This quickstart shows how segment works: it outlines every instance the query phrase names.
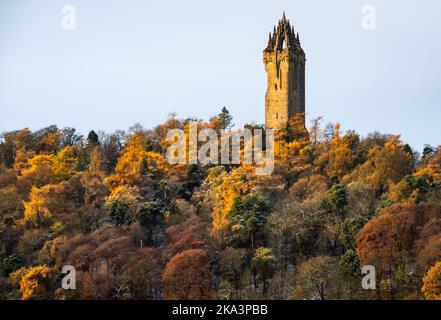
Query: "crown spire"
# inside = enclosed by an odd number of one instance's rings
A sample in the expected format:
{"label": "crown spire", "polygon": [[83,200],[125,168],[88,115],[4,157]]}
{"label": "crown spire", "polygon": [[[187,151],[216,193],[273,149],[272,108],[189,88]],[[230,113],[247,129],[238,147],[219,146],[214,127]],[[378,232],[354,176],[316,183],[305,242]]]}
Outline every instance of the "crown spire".
{"label": "crown spire", "polygon": [[283,11],[282,18],[278,20],[278,24],[274,26],[272,33],[270,32],[267,48],[264,50],[270,51],[274,50],[281,51],[287,49],[296,51],[300,49],[297,41],[298,39],[298,34],[296,35],[294,27],[290,23],[290,22],[286,17],[286,13]]}

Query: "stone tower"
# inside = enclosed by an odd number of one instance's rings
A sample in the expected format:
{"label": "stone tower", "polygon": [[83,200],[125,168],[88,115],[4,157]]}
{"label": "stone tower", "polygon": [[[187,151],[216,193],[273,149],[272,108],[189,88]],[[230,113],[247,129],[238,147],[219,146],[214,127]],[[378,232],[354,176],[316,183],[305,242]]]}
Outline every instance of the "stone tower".
{"label": "stone tower", "polygon": [[283,17],[274,29],[273,34],[269,33],[268,45],[263,52],[263,59],[267,76],[267,88],[265,100],[265,127],[277,130],[283,128],[288,120],[297,113],[305,113],[305,54],[301,46],[298,32],[296,36],[294,28],[286,18],[283,12]]}

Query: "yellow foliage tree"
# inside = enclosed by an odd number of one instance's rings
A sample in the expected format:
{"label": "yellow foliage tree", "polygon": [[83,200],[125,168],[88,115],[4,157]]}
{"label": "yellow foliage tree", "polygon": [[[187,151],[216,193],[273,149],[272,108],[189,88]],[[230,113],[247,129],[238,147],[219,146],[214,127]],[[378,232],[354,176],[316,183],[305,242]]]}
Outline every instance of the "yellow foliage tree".
{"label": "yellow foliage tree", "polygon": [[23,149],[18,149],[16,152],[15,156],[14,167],[15,171],[19,173],[23,173],[23,169],[24,170],[30,167],[29,166],[28,160],[33,157],[34,157],[34,152]]}
{"label": "yellow foliage tree", "polygon": [[160,141],[159,143],[161,147],[162,151],[165,151],[171,143],[167,139],[167,132],[172,129],[182,129],[183,125],[180,120],[176,118],[176,113],[171,112],[168,116],[168,118],[166,122],[155,127],[154,131],[159,137]]}
{"label": "yellow foliage tree", "polygon": [[22,221],[23,224],[30,224],[34,226],[38,227],[48,219],[52,217],[52,214],[47,206],[47,195],[50,190],[51,186],[49,185],[39,188],[33,185],[30,195],[30,201],[24,201],[23,204],[25,209],[24,214]]}
{"label": "yellow foliage tree", "polygon": [[286,128],[278,132],[275,138],[274,150],[275,156],[275,173],[281,176],[285,187],[287,189],[304,173],[311,169],[310,156],[309,134],[304,125],[304,114],[297,115],[288,122]]}
{"label": "yellow foliage tree", "polygon": [[[15,167],[20,170],[22,176],[21,179],[25,179],[32,182],[32,184],[41,187],[47,184],[60,182],[68,179],[75,173],[75,169],[77,157],[77,148],[69,146],[61,150],[56,155],[50,154],[42,154],[36,155],[28,159],[26,164],[23,164],[21,160]],[[27,157],[25,153],[21,153],[20,157],[25,158]]]}
{"label": "yellow foliage tree", "polygon": [[247,165],[248,166],[242,166],[228,173],[221,166],[210,169],[206,182],[210,189],[206,196],[208,201],[213,204],[212,211],[212,230],[216,233],[221,233],[227,230],[230,225],[229,215],[235,199],[240,195],[246,194],[250,192],[256,178],[254,173],[255,167]]}
{"label": "yellow foliage tree", "polygon": [[413,164],[412,155],[405,151],[405,146],[401,143],[399,135],[395,135],[383,146],[385,147],[376,146],[371,149],[368,154],[368,160],[344,177],[343,181],[348,184],[353,183],[365,185],[370,187],[378,191],[384,192],[388,190],[391,185],[398,182],[406,175],[411,173]]}
{"label": "yellow foliage tree", "polygon": [[149,175],[160,175],[165,173],[167,164],[165,158],[158,153],[145,150],[147,142],[145,137],[142,132],[136,132],[128,138],[126,147],[122,151],[121,155],[115,168],[115,173],[105,179],[104,183],[111,189],[115,188],[120,185],[137,186],[141,185],[144,176]]}
{"label": "yellow foliage tree", "polygon": [[33,157],[28,160],[28,165],[21,171],[22,179],[28,179],[32,181],[35,186],[41,187],[49,183],[55,182],[55,174],[53,169],[56,157],[55,155],[41,154]]}
{"label": "yellow foliage tree", "polygon": [[75,172],[76,163],[77,159],[77,149],[72,146],[68,146],[63,149],[59,151],[54,160],[53,165],[53,170],[57,181],[61,181],[69,179]]}
{"label": "yellow foliage tree", "polygon": [[423,279],[423,285],[421,291],[424,296],[427,300],[441,300],[441,261],[439,261],[429,269]]}
{"label": "yellow foliage tree", "polygon": [[19,285],[20,291],[22,295],[21,299],[26,300],[38,298],[45,298],[48,291],[48,283],[49,268],[45,265],[41,266],[37,266],[28,268],[22,268],[16,271],[10,275],[10,279],[12,283]]}
{"label": "yellow foliage tree", "polygon": [[16,132],[16,137],[15,135],[16,141],[16,145],[17,149],[21,150],[28,149],[32,143],[33,139],[31,130],[27,128],[25,128]]}
{"label": "yellow foliage tree", "polygon": [[124,186],[119,186],[112,190],[111,194],[107,198],[106,196],[106,201],[105,206],[107,207],[111,206],[112,203],[116,202],[125,203],[132,212],[134,214],[136,210],[138,204],[142,199],[139,194],[139,189],[136,187],[130,187],[126,185],[122,185]]}
{"label": "yellow foliage tree", "polygon": [[99,177],[103,177],[105,174],[102,167],[101,163],[102,161],[101,154],[99,148],[100,147],[96,147],[91,150],[90,155],[90,162],[88,168],[89,173],[95,176]]}
{"label": "yellow foliage tree", "polygon": [[435,183],[441,184],[441,147],[439,147],[436,152],[435,156],[428,161],[427,166],[420,168],[416,171],[415,176],[426,176],[428,177]]}
{"label": "yellow foliage tree", "polygon": [[358,139],[358,136],[350,133],[344,136],[341,135],[340,128],[340,124],[337,123],[334,128],[333,139],[326,145],[326,150],[322,152],[320,156],[316,159],[315,164],[318,168],[326,167],[326,172],[329,177],[333,177],[333,176],[341,178],[350,171],[352,165],[354,161],[354,155],[350,145],[354,143],[354,139]]}

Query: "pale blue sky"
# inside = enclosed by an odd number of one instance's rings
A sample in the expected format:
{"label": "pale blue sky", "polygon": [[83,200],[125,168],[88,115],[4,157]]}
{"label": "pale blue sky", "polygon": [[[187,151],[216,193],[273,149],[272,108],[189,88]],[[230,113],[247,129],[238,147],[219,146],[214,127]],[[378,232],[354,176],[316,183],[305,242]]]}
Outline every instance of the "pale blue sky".
{"label": "pale blue sky", "polygon": [[[441,2],[437,0],[317,0],[300,1],[226,0],[221,1],[195,0],[154,1],[147,0],[0,0],[0,131],[26,127],[37,129],[51,124],[74,127],[86,134],[91,129],[115,130],[127,128],[137,122],[149,128],[164,121],[168,113],[174,111],[181,117],[193,116],[206,119],[216,114],[224,104],[231,110],[237,127],[249,122],[264,123],[265,74],[261,58],[269,32],[284,10],[299,33],[307,56],[307,75],[306,110],[309,119],[322,114],[326,121],[341,122],[343,129],[353,129],[363,134],[376,130],[389,133],[401,133],[404,140],[420,151],[424,143],[441,144],[440,120],[441,116]],[[373,4],[377,11],[377,30],[367,32],[361,28],[361,7],[366,4]],[[61,28],[62,9],[63,5],[74,5],[77,10],[77,29],[69,32]]]}

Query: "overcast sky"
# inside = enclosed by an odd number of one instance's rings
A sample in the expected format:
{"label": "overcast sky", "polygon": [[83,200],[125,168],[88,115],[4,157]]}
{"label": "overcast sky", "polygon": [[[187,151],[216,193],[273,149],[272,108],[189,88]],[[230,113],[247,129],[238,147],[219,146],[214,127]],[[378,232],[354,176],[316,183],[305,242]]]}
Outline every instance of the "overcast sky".
{"label": "overcast sky", "polygon": [[[401,133],[404,140],[420,151],[425,143],[441,145],[441,2],[437,0],[310,0],[306,1],[258,0],[177,0],[171,1],[128,0],[0,0],[0,131],[24,128],[37,129],[51,124],[74,127],[85,134],[92,129],[114,130],[125,129],[137,122],[149,128],[164,121],[168,113],[175,111],[180,118],[191,116],[207,119],[226,105],[233,115],[237,127],[249,122],[264,123],[265,75],[261,52],[266,45],[268,34],[284,11],[300,35],[302,44],[307,56],[306,89],[306,107],[308,120],[322,115],[326,122],[340,122],[344,130],[353,129],[364,135],[375,130],[388,133]],[[376,10],[377,26],[375,30],[364,30],[361,25],[363,5],[373,5]],[[71,4],[76,8],[76,30],[62,29],[62,7]]]}

